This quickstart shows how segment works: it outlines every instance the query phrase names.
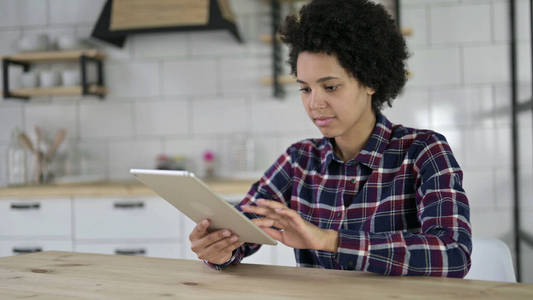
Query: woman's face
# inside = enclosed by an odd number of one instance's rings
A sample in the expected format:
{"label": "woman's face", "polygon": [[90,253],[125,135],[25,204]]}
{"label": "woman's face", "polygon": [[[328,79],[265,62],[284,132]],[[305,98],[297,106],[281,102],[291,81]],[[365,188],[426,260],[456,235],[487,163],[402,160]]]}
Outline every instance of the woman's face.
{"label": "woman's face", "polygon": [[322,53],[301,52],[298,57],[297,64],[297,81],[300,86],[302,102],[309,116],[325,137],[333,138],[344,137],[357,137],[359,130],[368,128],[369,122],[373,122],[373,113],[371,101],[371,96],[375,91],[362,85],[341,66],[335,56]]}

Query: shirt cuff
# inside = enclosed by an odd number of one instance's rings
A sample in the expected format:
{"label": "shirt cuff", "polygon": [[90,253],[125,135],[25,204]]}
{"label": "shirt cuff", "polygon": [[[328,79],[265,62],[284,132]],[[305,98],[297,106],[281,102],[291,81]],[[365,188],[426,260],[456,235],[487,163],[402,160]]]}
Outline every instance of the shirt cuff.
{"label": "shirt cuff", "polygon": [[242,256],[243,250],[242,252],[241,246],[233,251],[233,255],[232,256],[229,260],[222,264],[214,264],[206,260],[203,260],[204,264],[205,263],[212,268],[216,269],[217,270],[222,270],[229,266],[233,264],[238,264],[242,260],[243,254]]}
{"label": "shirt cuff", "polygon": [[339,230],[338,235],[338,245],[336,257],[336,262],[340,265],[343,270],[364,270],[367,264],[370,244],[368,234],[363,232],[357,231]]}

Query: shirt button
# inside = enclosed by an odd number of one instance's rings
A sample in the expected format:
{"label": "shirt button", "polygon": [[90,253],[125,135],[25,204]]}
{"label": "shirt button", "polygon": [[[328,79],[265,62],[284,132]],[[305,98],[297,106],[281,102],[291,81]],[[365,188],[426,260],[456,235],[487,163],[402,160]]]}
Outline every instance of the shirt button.
{"label": "shirt button", "polygon": [[340,213],[339,211],[337,214],[337,217],[341,217],[342,215],[341,211]]}
{"label": "shirt button", "polygon": [[353,178],[349,181],[353,184],[355,184],[356,181],[355,178]]}

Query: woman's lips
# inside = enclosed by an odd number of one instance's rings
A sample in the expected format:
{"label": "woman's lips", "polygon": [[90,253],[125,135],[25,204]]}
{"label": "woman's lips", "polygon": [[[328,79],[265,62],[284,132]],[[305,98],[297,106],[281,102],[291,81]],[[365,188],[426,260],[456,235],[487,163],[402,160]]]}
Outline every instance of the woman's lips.
{"label": "woman's lips", "polygon": [[336,117],[322,117],[318,118],[315,118],[315,122],[317,126],[322,127],[328,126],[335,118]]}

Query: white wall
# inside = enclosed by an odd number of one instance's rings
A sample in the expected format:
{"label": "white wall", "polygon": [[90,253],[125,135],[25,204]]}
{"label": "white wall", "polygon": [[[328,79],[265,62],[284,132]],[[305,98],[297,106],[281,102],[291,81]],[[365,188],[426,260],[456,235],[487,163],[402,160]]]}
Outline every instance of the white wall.
{"label": "white wall", "polygon": [[[0,100],[0,185],[6,183],[5,156],[11,130],[15,125],[32,133],[34,124],[42,125],[50,130],[64,127],[68,129],[68,143],[60,150],[66,154],[76,145],[88,157],[89,167],[85,172],[111,179],[130,179],[127,170],[131,167],[153,167],[156,153],[185,154],[191,159],[192,168],[201,172],[201,151],[212,148],[221,157],[227,157],[232,134],[241,133],[253,137],[255,142],[257,170],[263,170],[291,143],[301,138],[320,135],[308,120],[300,104],[296,86],[287,86],[288,96],[282,101],[271,98],[271,87],[260,85],[259,78],[270,73],[270,47],[258,41],[260,33],[269,33],[269,8],[263,0],[231,0],[245,44],[239,44],[225,31],[131,35],[122,49],[99,45],[110,58],[106,61],[105,74],[110,93],[103,102],[94,98],[63,97],[34,99],[28,102]],[[409,67],[413,75],[404,92],[385,113],[394,122],[410,126],[430,128],[446,135],[465,174],[464,183],[471,205],[473,231],[475,236],[500,238],[512,246],[512,214],[510,119],[509,115],[510,91],[508,5],[506,0],[402,0],[402,18],[404,25],[414,28],[414,35],[407,38],[411,53]],[[53,36],[71,33],[84,38],[89,35],[104,2],[99,0],[0,0],[0,55],[15,53],[15,41],[22,36],[45,32]],[[531,60],[529,56],[528,1],[518,0],[520,100],[530,98]],[[528,115],[520,122],[524,188],[530,187],[532,179],[531,154],[531,122]],[[532,217],[533,209],[530,193],[523,191],[523,218]],[[224,174],[230,171],[230,166],[221,163],[219,171]]]}
{"label": "white wall", "polygon": [[[473,235],[479,238],[498,238],[504,240],[513,249],[512,207],[513,203],[512,184],[510,93],[510,45],[508,1],[454,0],[402,0],[403,24],[414,28],[414,36],[407,38],[412,55],[408,63],[414,76],[409,81],[403,95],[396,100],[395,107],[385,112],[392,120],[417,127],[427,127],[443,133],[448,139],[457,158],[464,171],[464,187],[470,200]],[[528,220],[533,218],[531,192],[532,173],[531,136],[531,113],[524,113],[520,119],[520,158],[522,174],[522,225],[526,231],[533,232]],[[526,100],[531,98],[531,70],[528,1],[517,2],[518,57],[520,89],[519,100]],[[533,261],[532,249],[525,249],[523,259],[527,261],[522,269],[524,281],[533,281],[533,272],[524,267]]]}

